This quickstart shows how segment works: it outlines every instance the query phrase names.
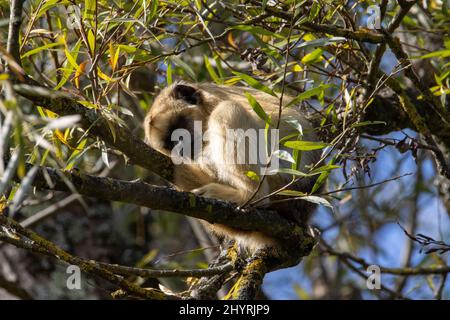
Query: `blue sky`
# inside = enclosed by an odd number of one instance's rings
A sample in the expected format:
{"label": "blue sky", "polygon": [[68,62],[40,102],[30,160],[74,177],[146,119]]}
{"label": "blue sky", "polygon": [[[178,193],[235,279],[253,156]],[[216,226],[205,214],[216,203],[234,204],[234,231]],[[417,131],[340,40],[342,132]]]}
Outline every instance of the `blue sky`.
{"label": "blue sky", "polygon": [[[416,163],[409,153],[402,155],[393,148],[389,147],[386,152],[379,152],[377,162],[372,164],[372,180],[367,183],[380,181],[406,173],[413,173],[413,175],[404,177],[399,181],[389,182],[383,186],[383,191],[377,195],[378,199],[398,201],[402,201],[402,196],[408,192],[402,186],[413,186],[417,167]],[[401,267],[402,256],[406,241],[410,241],[396,223],[393,221],[380,228],[375,237],[376,246],[380,249],[378,254],[374,254],[371,250],[363,249],[353,253],[363,258],[368,262],[391,267]],[[430,236],[437,240],[442,240],[450,243],[450,220],[440,201],[435,195],[423,194],[419,200],[419,226],[417,232]],[[298,284],[306,291],[310,290],[311,286],[308,276],[304,274],[300,263],[299,266],[270,273],[266,277],[264,285],[265,292],[273,299],[298,299],[293,285]],[[316,212],[313,222],[319,226],[324,227],[331,223],[330,214],[325,212],[323,207]],[[425,283],[426,279],[422,276],[420,289],[415,289],[410,296],[414,298],[431,297],[431,291]],[[433,176],[435,173],[432,162],[428,160],[423,163],[423,173],[425,179]],[[422,259],[431,257],[419,252],[419,248],[415,246],[413,257],[413,264],[419,263]],[[328,242],[333,243],[337,229],[333,229],[323,235]],[[399,220],[405,228],[408,225],[404,218],[408,216],[409,208],[406,207]],[[365,289],[365,283],[359,276],[354,276],[354,284]],[[389,286],[392,282],[393,277],[382,275],[382,284]],[[400,172],[394,172],[396,161],[402,161]],[[447,278],[447,288],[443,298],[450,298],[449,281]],[[404,136],[400,133],[394,133],[389,136],[399,138]],[[414,289],[410,281],[410,285],[406,287],[404,292]],[[442,256],[449,264],[449,258],[447,254]],[[366,293],[365,298],[374,298],[371,294]],[[315,259],[311,257],[306,259]]]}

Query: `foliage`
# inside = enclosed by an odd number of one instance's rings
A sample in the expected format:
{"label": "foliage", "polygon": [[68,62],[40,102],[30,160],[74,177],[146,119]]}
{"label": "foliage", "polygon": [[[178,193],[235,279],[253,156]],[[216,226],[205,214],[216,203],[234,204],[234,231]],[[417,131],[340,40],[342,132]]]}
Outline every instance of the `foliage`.
{"label": "foliage", "polygon": [[[309,280],[291,287],[303,298],[422,297],[449,298],[445,272],[435,283],[411,282],[408,277],[390,280],[381,291],[371,291],[358,284],[362,271],[352,264],[359,260],[336,254],[341,251],[372,258],[386,249],[376,236],[394,220],[406,220],[413,234],[419,229],[420,197],[432,197],[445,210],[450,210],[448,160],[450,156],[450,115],[447,96],[450,90],[450,39],[448,35],[450,15],[444,1],[426,1],[414,5],[399,1],[381,1],[383,30],[367,28],[367,9],[374,1],[272,1],[100,0],[26,0],[19,40],[20,66],[13,65],[14,53],[6,54],[8,8],[0,2],[0,50],[5,66],[0,76],[3,89],[0,104],[0,196],[0,211],[17,220],[23,220],[61,201],[61,194],[35,188],[39,165],[60,170],[63,183],[72,192],[80,188],[66,172],[133,180],[139,177],[155,183],[154,175],[132,163],[133,158],[95,133],[96,118],[86,125],[85,114],[59,114],[48,105],[29,102],[19,87],[22,67],[25,75],[51,90],[44,93],[47,99],[68,97],[103,120],[114,143],[121,140],[121,127],[142,137],[141,125],[154,96],[162,88],[178,80],[247,86],[277,97],[284,108],[298,108],[315,124],[313,130],[291,121],[298,134],[281,138],[285,149],[273,155],[292,163],[292,168],[283,171],[297,181],[309,176],[319,176],[310,193],[299,193],[284,187],[276,196],[284,201],[297,199],[323,205],[314,223],[321,229],[325,243],[333,243],[333,250],[321,244],[302,267]],[[155,265],[155,254],[162,262],[157,266],[190,268],[203,267],[213,255],[206,250],[190,252],[180,260],[162,258],[169,252],[215,245],[191,222],[132,204],[115,203],[107,205],[118,219],[105,222],[105,228],[114,230],[126,239],[131,257],[107,257],[121,263],[139,266]],[[405,257],[400,267],[448,265],[446,258],[434,253],[418,256],[412,243],[403,236]],[[389,197],[390,184],[402,185],[402,162],[415,172],[412,189],[396,191],[395,196],[404,198],[401,205]],[[92,208],[104,202],[80,197],[64,210],[56,208],[52,216],[60,211],[94,213]],[[312,150],[323,150],[323,160],[303,173],[298,170],[298,162]],[[249,92],[247,98],[257,115],[270,127],[277,125]],[[188,288],[183,281],[163,281],[163,285],[176,292]],[[302,136],[312,130],[320,136],[320,142],[305,141]],[[388,177],[383,170],[387,162],[398,162]],[[255,172],[247,172],[250,179],[262,181]],[[448,231],[448,214],[440,227]],[[90,242],[79,231],[80,243]],[[69,213],[67,221],[76,219]],[[160,283],[154,279],[150,286]]]}

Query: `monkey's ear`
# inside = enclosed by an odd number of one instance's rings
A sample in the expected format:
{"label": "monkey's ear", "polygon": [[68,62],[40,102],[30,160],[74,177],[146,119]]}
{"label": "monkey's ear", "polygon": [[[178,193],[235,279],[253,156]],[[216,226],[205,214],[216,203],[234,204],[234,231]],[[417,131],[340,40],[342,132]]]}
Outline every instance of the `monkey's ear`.
{"label": "monkey's ear", "polygon": [[173,92],[174,95],[176,99],[180,99],[194,105],[198,104],[200,100],[200,94],[197,89],[194,88],[190,86],[186,85],[179,84],[174,87]]}

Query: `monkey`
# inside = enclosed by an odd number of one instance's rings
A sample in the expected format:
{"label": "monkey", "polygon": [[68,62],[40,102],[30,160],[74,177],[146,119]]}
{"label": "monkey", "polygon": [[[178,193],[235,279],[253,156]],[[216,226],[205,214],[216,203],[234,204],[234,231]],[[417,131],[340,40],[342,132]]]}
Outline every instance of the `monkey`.
{"label": "monkey", "polygon": [[[202,152],[187,152],[182,163],[175,165],[174,184],[181,191],[188,191],[200,196],[228,201],[240,206],[252,199],[261,199],[260,204],[273,209],[281,215],[295,223],[305,225],[315,208],[315,204],[300,200],[276,203],[273,199],[279,199],[283,196],[266,197],[271,193],[285,186],[293,181],[293,176],[288,173],[268,174],[258,179],[248,174],[250,172],[264,173],[267,168],[268,160],[274,158],[266,158],[266,163],[253,163],[247,157],[242,161],[229,161],[227,157],[231,150],[235,160],[241,150],[237,148],[237,143],[229,144],[228,133],[232,130],[242,132],[249,130],[265,130],[268,121],[254,110],[248,98],[248,93],[257,101],[270,121],[271,126],[278,124],[279,137],[298,136],[298,126],[294,126],[285,120],[293,120],[302,127],[303,135],[302,139],[306,141],[317,141],[317,137],[306,117],[294,108],[285,108],[286,102],[292,99],[285,95],[280,119],[279,120],[280,99],[264,92],[248,87],[218,85],[210,83],[192,83],[179,81],[163,89],[156,97],[145,118],[144,125],[146,142],[154,149],[174,159],[173,151],[180,142],[172,136],[177,129],[198,137],[190,140],[191,148],[196,143],[200,144]],[[277,241],[259,232],[239,230],[218,224],[212,224],[202,221],[218,237],[234,240],[244,249],[253,252],[259,249],[274,248],[280,245]],[[302,171],[320,161],[321,151],[315,150],[302,152],[301,160],[297,169]],[[288,187],[291,190],[309,193],[317,178],[313,176],[300,179]],[[259,142],[258,148],[267,148],[271,140],[266,133],[266,140],[244,139],[246,149]],[[292,163],[280,159],[281,167],[290,168]],[[230,149],[224,147],[232,145]]]}

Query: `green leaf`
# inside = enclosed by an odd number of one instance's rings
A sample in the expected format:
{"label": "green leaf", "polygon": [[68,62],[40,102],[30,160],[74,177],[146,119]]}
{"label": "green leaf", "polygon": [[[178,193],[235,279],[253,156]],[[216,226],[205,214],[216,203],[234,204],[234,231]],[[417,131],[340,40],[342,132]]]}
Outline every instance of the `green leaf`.
{"label": "green leaf", "polygon": [[167,85],[171,85],[173,83],[172,76],[172,65],[170,62],[167,67],[166,76],[167,81]]}
{"label": "green leaf", "polygon": [[71,52],[69,50],[65,49],[65,54],[68,62],[74,69],[78,69],[79,67],[79,66],[76,61],[76,57],[72,56]]}
{"label": "green leaf", "polygon": [[260,118],[266,123],[270,124],[270,120],[268,115],[267,115],[262,107],[250,93],[246,92],[245,93],[245,94],[252,108],[259,117]]}
{"label": "green leaf", "polygon": [[332,87],[332,85],[330,84],[321,84],[320,86],[306,90],[306,91],[300,94],[289,102],[286,106],[286,107],[290,107],[294,105],[296,105],[302,101],[310,98],[314,96],[319,96],[323,93],[325,89]]}
{"label": "green leaf", "polygon": [[251,179],[251,180],[258,181],[260,180],[259,176],[254,172],[252,171],[248,171],[244,174],[247,174],[245,175]]}
{"label": "green leaf", "polygon": [[299,133],[293,133],[288,135],[287,135],[283,137],[280,139],[279,143],[283,144],[286,140],[287,141],[294,139],[299,139]]}
{"label": "green leaf", "polygon": [[88,38],[89,50],[90,50],[92,57],[95,53],[95,50],[96,38],[93,31],[91,30],[89,30],[88,33]]}
{"label": "green leaf", "polygon": [[292,116],[286,117],[288,118],[283,119],[283,121],[295,129],[301,134],[299,135],[303,135],[303,129],[301,124],[300,121]]}
{"label": "green leaf", "polygon": [[311,190],[311,193],[314,193],[324,184],[328,177],[330,173],[330,171],[326,171],[322,173],[321,173],[317,179]]}
{"label": "green leaf", "polygon": [[296,163],[295,159],[292,156],[288,151],[284,150],[275,150],[272,154],[280,159],[287,161],[291,163]]}
{"label": "green leaf", "polygon": [[317,49],[316,49],[310,53],[306,54],[301,60],[302,63],[308,65],[306,64],[311,64],[320,60],[323,53],[323,49],[319,48]]}
{"label": "green leaf", "polygon": [[436,57],[445,58],[449,56],[450,56],[450,49],[446,49],[444,50],[440,50],[424,55],[420,57],[417,58],[421,59],[424,59]]}
{"label": "green leaf", "polygon": [[159,3],[159,1],[157,0],[151,0],[150,11],[148,15],[148,20],[150,21],[156,15]]}
{"label": "green leaf", "polygon": [[208,57],[205,54],[204,56],[205,66],[211,78],[212,78],[214,82],[218,84],[222,84],[223,82],[217,74],[211,64]]}
{"label": "green leaf", "polygon": [[301,198],[301,199],[309,202],[321,205],[332,208],[332,206],[329,201],[321,197],[315,196],[305,196]]}
{"label": "green leaf", "polygon": [[35,19],[37,20],[49,10],[54,7],[59,6],[71,5],[72,4],[70,1],[66,0],[60,1],[62,0],[49,0],[45,2],[45,3],[40,9],[37,14]]}
{"label": "green leaf", "polygon": [[172,56],[171,55],[170,60],[173,62],[178,66],[181,68],[195,81],[197,80],[197,78],[196,74],[190,66],[179,58],[180,57]]}
{"label": "green leaf", "polygon": [[343,41],[346,41],[347,39],[343,37],[333,37],[329,38],[324,38],[316,39],[308,41],[303,42],[303,43],[296,47],[296,49],[309,47],[313,46],[317,46],[318,47],[330,45],[330,44]]}
{"label": "green leaf", "polygon": [[130,45],[120,44],[119,43],[118,48],[123,51],[124,51],[129,54],[135,53],[137,50],[137,48],[133,46]]}
{"label": "green leaf", "polygon": [[323,166],[316,169],[311,172],[312,173],[317,173],[322,172],[317,179],[311,190],[311,193],[314,193],[319,190],[320,187],[325,183],[329,176],[332,170],[339,168],[341,167],[337,165],[334,165],[335,159],[336,158],[332,158],[328,164],[328,165]]}
{"label": "green leaf", "polygon": [[322,149],[328,146],[328,144],[322,142],[308,141],[298,140],[296,141],[287,141],[283,143],[285,147],[291,148],[297,150],[306,151],[317,150]]}
{"label": "green leaf", "polygon": [[64,44],[60,42],[56,42],[54,43],[50,43],[45,45],[31,50],[27,52],[21,56],[22,59],[38,53],[44,50],[49,49],[54,47],[63,45]]}
{"label": "green leaf", "polygon": [[287,174],[296,176],[307,177],[311,175],[301,172],[301,171],[290,168],[280,168],[272,170],[268,173],[273,174],[278,174],[276,173]]}
{"label": "green leaf", "polygon": [[85,10],[83,15],[83,19],[88,21],[90,22],[92,27],[94,26],[94,18],[96,11],[96,7],[97,1],[95,0],[85,0]]}
{"label": "green leaf", "polygon": [[66,68],[62,68],[63,72],[63,76],[62,76],[61,80],[54,89],[54,90],[58,90],[60,88],[68,81],[71,74],[72,74],[73,70],[78,68],[78,63],[77,65],[76,61],[79,51],[81,45],[81,41],[79,40],[74,47],[70,52],[69,52],[66,47],[65,52],[67,58],[68,58],[66,62]]}
{"label": "green leaf", "polygon": [[218,57],[220,56],[215,55],[214,59],[216,63],[217,71],[218,69],[219,76],[221,79],[225,78],[225,73],[222,67],[220,58]]}
{"label": "green leaf", "polygon": [[266,86],[262,84],[258,81],[252,77],[246,74],[241,73],[234,71],[232,73],[239,77],[249,85],[254,88],[258,90],[262,91],[276,97],[276,95],[274,91]]}
{"label": "green leaf", "polygon": [[310,10],[309,11],[308,20],[311,21],[319,14],[321,7],[318,1],[314,1],[312,6]]}
{"label": "green leaf", "polygon": [[74,166],[76,164],[76,160],[80,158],[88,149],[89,148],[85,148],[87,141],[89,139],[85,138],[77,145],[75,149],[72,153],[67,161],[67,164],[64,170],[71,170]]}
{"label": "green leaf", "polygon": [[277,195],[281,195],[295,197],[302,197],[306,196],[306,194],[302,192],[294,190],[290,190],[286,189],[287,190],[283,190],[278,193],[277,194]]}

